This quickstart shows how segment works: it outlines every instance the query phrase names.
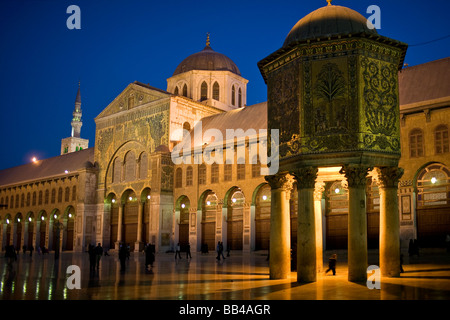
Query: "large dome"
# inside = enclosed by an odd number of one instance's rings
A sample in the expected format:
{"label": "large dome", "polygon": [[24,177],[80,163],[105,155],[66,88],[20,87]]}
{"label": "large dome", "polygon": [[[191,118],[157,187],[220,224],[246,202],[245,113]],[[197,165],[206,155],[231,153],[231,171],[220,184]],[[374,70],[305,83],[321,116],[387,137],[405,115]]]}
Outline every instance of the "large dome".
{"label": "large dome", "polygon": [[200,70],[223,71],[229,71],[234,73],[240,76],[240,71],[236,65],[231,59],[224,55],[215,51],[207,44],[205,48],[201,51],[197,53],[190,55],[179,64],[172,76],[193,70]]}
{"label": "large dome", "polygon": [[359,34],[363,33],[368,34],[377,35],[377,32],[375,28],[370,29],[367,25],[367,18],[355,11],[346,7],[332,5],[328,5],[312,12],[297,22],[296,24],[289,33],[284,42],[283,47],[286,47],[293,43],[309,40],[340,35],[355,34]]}

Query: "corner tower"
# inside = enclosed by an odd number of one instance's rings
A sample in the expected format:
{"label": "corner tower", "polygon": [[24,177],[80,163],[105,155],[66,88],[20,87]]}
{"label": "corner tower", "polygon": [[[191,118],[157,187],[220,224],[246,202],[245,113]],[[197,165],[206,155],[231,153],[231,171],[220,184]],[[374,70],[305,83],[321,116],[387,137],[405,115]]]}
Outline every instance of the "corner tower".
{"label": "corner tower", "polygon": [[201,51],[193,54],[184,59],[178,66],[172,76],[168,80],[167,91],[177,95],[183,96],[226,111],[246,106],[247,85],[248,81],[242,77],[238,68],[232,60],[223,54],[217,52],[212,49],[208,33],[205,48]]}
{"label": "corner tower", "polygon": [[88,139],[82,139],[80,136],[82,124],[82,119],[81,121],[82,114],[81,105],[80,82],[79,84],[75,102],[75,107],[73,113],[73,117],[71,123],[72,129],[70,137],[62,139],[61,144],[61,155],[85,149],[87,149],[89,141]]}

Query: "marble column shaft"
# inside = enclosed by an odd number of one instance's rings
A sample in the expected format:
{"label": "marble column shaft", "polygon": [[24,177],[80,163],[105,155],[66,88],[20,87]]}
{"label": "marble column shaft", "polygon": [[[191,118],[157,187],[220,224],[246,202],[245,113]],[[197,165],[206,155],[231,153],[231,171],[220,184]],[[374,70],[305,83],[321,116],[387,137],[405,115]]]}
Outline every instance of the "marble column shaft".
{"label": "marble column shaft", "polygon": [[290,208],[289,206],[290,192],[292,188],[293,178],[287,174],[279,174],[265,177],[271,187],[271,210],[270,233],[269,267],[270,279],[287,279],[291,273],[290,266]]}
{"label": "marble column shaft", "polygon": [[145,204],[145,202],[138,202],[138,211],[137,236],[137,243],[141,243],[142,241],[142,235],[143,217],[143,207]]}
{"label": "marble column shaft", "polygon": [[315,211],[314,208],[314,192],[315,182],[318,171],[317,167],[306,167],[304,168],[299,168],[292,173],[297,181],[298,197],[298,210],[297,249],[297,282],[315,282],[317,278],[316,249]]}
{"label": "marble column shaft", "polygon": [[344,174],[347,179],[348,185],[349,206],[348,221],[348,280],[354,282],[365,282],[367,279],[368,255],[367,240],[367,224],[366,201],[366,188],[368,171],[372,168],[362,165],[344,165],[340,172]]}
{"label": "marble column shaft", "polygon": [[118,215],[118,226],[117,237],[117,241],[119,244],[122,240],[122,236],[123,220],[123,214],[124,204],[120,203],[119,202]]}
{"label": "marble column shaft", "polygon": [[323,240],[322,217],[322,199],[325,183],[323,182],[318,182],[315,184],[314,199],[315,223],[316,245],[316,263],[317,273],[321,273],[323,270]]}
{"label": "marble column shaft", "polygon": [[403,174],[403,169],[396,167],[380,167],[382,168],[377,168],[380,197],[380,270],[382,276],[397,277],[400,275],[400,236],[399,232],[400,228],[399,217],[398,196],[397,193],[399,180]]}

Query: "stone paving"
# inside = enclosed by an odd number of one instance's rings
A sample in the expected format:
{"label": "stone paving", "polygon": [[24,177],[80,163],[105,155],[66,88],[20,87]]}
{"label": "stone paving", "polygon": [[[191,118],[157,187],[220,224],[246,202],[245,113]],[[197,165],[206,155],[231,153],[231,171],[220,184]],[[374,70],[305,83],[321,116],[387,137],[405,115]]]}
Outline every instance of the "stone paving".
{"label": "stone paving", "polygon": [[[404,273],[398,278],[381,278],[381,289],[369,289],[365,283],[352,283],[347,281],[347,272],[346,251],[338,252],[337,275],[320,273],[316,283],[300,284],[296,283],[296,273],[292,272],[288,280],[270,280],[268,274],[267,252],[253,252],[249,254],[234,252],[224,260],[217,262],[214,253],[207,254],[195,253],[192,258],[175,260],[173,253],[158,253],[153,268],[146,270],[144,266],[144,255],[140,253],[132,253],[126,264],[126,272],[120,272],[120,264],[115,253],[101,259],[100,268],[93,273],[89,269],[88,253],[63,252],[56,261],[53,253],[43,255],[19,253],[17,260],[9,267],[6,258],[0,257],[0,300],[184,300],[188,301],[225,300],[392,300],[450,300],[450,254],[443,249],[423,250],[419,256],[409,257],[405,253]],[[66,285],[71,274],[66,271],[70,265],[80,266],[80,289],[71,289]],[[369,251],[369,264],[377,264],[378,260],[376,251]],[[327,269],[326,260],[332,252],[324,252],[324,268]]]}

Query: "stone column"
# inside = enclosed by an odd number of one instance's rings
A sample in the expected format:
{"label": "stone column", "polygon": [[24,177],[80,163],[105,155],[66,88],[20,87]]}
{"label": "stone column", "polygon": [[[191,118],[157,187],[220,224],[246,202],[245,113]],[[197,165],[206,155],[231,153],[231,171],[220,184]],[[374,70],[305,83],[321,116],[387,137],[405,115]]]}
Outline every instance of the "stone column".
{"label": "stone column", "polygon": [[118,214],[118,226],[117,237],[117,241],[115,245],[115,249],[118,250],[119,250],[120,247],[119,246],[122,241],[122,237],[123,219],[123,213],[124,205],[123,203],[119,203]]}
{"label": "stone column", "polygon": [[403,174],[403,169],[396,167],[383,167],[377,168],[378,176],[378,181],[380,196],[380,270],[382,276],[397,277],[400,275],[400,233],[398,199],[397,193],[399,180]]}
{"label": "stone column", "polygon": [[143,218],[143,207],[145,204],[145,200],[144,202],[138,201],[138,214],[137,233],[137,237],[135,245],[135,252],[138,252],[142,250],[143,248],[142,236]]}
{"label": "stone column", "polygon": [[317,277],[316,250],[316,237],[315,222],[314,199],[314,193],[315,183],[318,171],[317,167],[306,167],[297,169],[293,174],[297,182],[298,194],[298,218],[297,241],[297,282],[315,282]]}
{"label": "stone column", "polygon": [[290,266],[290,213],[289,206],[290,192],[293,182],[292,176],[282,173],[264,177],[271,187],[270,243],[269,254],[269,261],[270,279],[287,279],[291,273]]}
{"label": "stone column", "polygon": [[348,183],[349,208],[348,221],[348,280],[354,282],[365,282],[367,279],[368,255],[367,244],[367,227],[366,204],[366,188],[368,171],[372,168],[360,164],[356,165],[344,165],[340,172],[344,174]]}
{"label": "stone column", "polygon": [[316,251],[316,263],[317,273],[321,273],[323,270],[323,241],[322,218],[322,197],[324,189],[325,183],[321,181],[322,182],[316,182],[314,192],[314,213],[315,217]]}

